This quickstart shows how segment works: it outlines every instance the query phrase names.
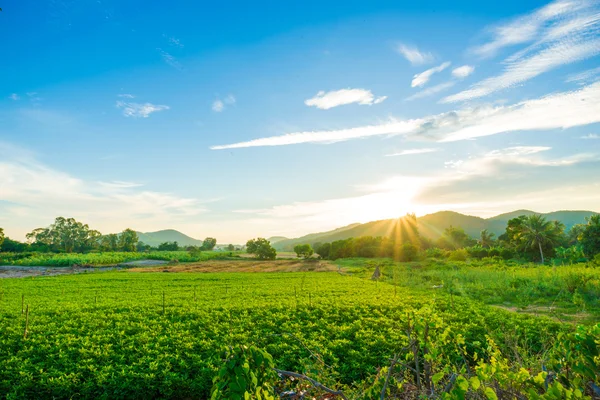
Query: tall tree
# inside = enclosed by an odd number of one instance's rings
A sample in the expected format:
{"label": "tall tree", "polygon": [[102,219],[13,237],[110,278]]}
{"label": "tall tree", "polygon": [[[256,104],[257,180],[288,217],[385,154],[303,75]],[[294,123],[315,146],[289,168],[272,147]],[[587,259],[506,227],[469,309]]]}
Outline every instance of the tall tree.
{"label": "tall tree", "polygon": [[108,234],[103,236],[102,236],[99,241],[100,243],[100,247],[101,251],[116,251],[118,250],[118,246],[119,238],[117,234]]}
{"label": "tall tree", "polygon": [[275,259],[277,254],[275,249],[273,248],[268,240],[263,238],[258,238],[250,240],[246,243],[246,250],[248,254],[253,254],[259,259]]}
{"label": "tall tree", "polygon": [[47,228],[38,228],[26,235],[28,240],[46,245],[52,249],[66,252],[83,251],[89,250],[95,247],[100,236],[100,232],[90,229],[88,225],[77,221],[73,218],[57,217],[54,223]]}
{"label": "tall tree", "polygon": [[587,223],[581,234],[580,240],[583,248],[583,250],[586,256],[591,258],[600,253],[600,214],[596,214],[587,218]]}
{"label": "tall tree", "polygon": [[0,228],[0,247],[1,247],[5,239],[5,235],[3,229],[4,228]]}
{"label": "tall tree", "polygon": [[544,263],[544,255],[543,248],[545,244],[552,246],[552,247],[560,242],[563,238],[564,225],[551,221],[546,220],[542,215],[534,214],[529,216],[525,217],[519,237],[525,246],[531,248],[535,248],[539,250],[542,264]]}
{"label": "tall tree", "polygon": [[294,251],[297,255],[298,258],[303,257],[304,259],[308,259],[309,258],[314,254],[314,250],[310,244],[299,244],[295,246],[294,247]]}
{"label": "tall tree", "polygon": [[139,239],[137,234],[134,230],[127,228],[119,235],[118,246],[119,250],[127,252],[134,252],[136,249],[136,244],[138,243]]}
{"label": "tall tree", "polygon": [[205,238],[200,249],[203,251],[209,251],[213,250],[217,243],[217,239],[209,237],[208,237],[206,238]]}
{"label": "tall tree", "polygon": [[474,244],[475,242],[473,238],[472,240],[469,236],[462,228],[450,226],[451,227],[446,228],[443,234],[440,238],[437,243],[438,247],[444,248],[449,250],[453,250],[466,247]]}
{"label": "tall tree", "polygon": [[486,228],[480,232],[480,236],[479,243],[482,247],[487,248],[491,247],[493,245],[494,239],[494,234],[489,232]]}

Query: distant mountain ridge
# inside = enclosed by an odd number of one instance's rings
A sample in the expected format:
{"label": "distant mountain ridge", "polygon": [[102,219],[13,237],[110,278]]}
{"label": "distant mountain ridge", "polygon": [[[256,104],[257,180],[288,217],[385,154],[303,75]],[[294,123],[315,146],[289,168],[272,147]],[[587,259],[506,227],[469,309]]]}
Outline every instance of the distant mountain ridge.
{"label": "distant mountain ridge", "polygon": [[[473,237],[479,237],[481,230],[486,229],[497,236],[504,233],[508,220],[523,215],[540,214],[550,220],[557,220],[564,224],[567,230],[576,224],[585,223],[585,218],[598,213],[590,211],[558,211],[547,213],[538,213],[528,210],[517,210],[486,219],[479,217],[467,215],[451,211],[442,211],[430,214],[417,218],[419,232],[424,236],[434,240],[440,237],[445,229],[450,226],[461,227],[468,234]],[[281,251],[289,251],[297,244],[307,243],[312,244],[319,242],[323,243],[346,239],[351,237],[370,236],[387,236],[395,219],[388,219],[358,224],[353,224],[327,232],[315,233],[296,238],[277,241],[272,246]]]}
{"label": "distant mountain ridge", "polygon": [[176,230],[171,229],[167,229],[154,232],[137,232],[139,241],[143,242],[148,245],[155,247],[165,242],[172,242],[176,241],[181,246],[202,246],[203,240],[195,239],[180,232]]}

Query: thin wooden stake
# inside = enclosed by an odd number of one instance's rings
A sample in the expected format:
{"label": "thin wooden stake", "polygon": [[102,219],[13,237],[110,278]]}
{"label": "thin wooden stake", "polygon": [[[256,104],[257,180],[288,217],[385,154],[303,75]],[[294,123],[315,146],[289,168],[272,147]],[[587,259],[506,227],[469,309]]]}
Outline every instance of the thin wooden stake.
{"label": "thin wooden stake", "polygon": [[194,301],[195,303],[197,299],[196,298],[196,286],[194,286]]}
{"label": "thin wooden stake", "polygon": [[29,305],[27,305],[26,310],[26,318],[24,334],[23,338],[26,339],[28,331],[28,327],[29,311]]}
{"label": "thin wooden stake", "polygon": [[311,293],[309,291],[309,306],[312,307]]}
{"label": "thin wooden stake", "polygon": [[22,309],[22,314],[25,312],[24,307],[24,294],[22,294],[22,305],[21,303]]}

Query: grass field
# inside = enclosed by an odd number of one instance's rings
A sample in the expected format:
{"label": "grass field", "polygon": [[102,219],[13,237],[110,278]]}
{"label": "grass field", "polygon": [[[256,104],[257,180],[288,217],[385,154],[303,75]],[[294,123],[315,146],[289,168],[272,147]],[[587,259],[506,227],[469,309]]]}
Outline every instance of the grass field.
{"label": "grass field", "polygon": [[361,276],[368,277],[379,265],[384,281],[409,288],[432,290],[479,301],[491,305],[499,306],[513,311],[548,316],[563,322],[593,324],[600,321],[600,267],[592,263],[584,263],[554,267],[531,264],[519,264],[497,260],[485,260],[462,262],[431,260],[419,262],[404,263],[394,262],[388,259],[347,259],[336,261],[336,264]]}
{"label": "grass field", "polygon": [[[572,332],[573,328],[546,318],[537,318],[493,308],[471,299],[425,288],[399,287],[362,278],[369,268],[354,266],[338,272],[206,273],[116,272],[0,280],[0,392],[7,398],[75,398],[131,398],[209,398],[213,379],[223,361],[222,350],[228,346],[253,345],[268,351],[278,368],[306,373],[357,398],[380,398],[371,395],[382,387],[382,374],[394,354],[402,353],[407,367],[390,374],[397,384],[387,390],[416,394],[426,391],[425,382],[448,385],[457,379],[479,377],[482,387],[468,389],[473,397],[491,387],[499,394],[512,390],[545,392],[533,379],[541,373],[542,362],[549,368],[559,368],[552,364],[574,339],[556,339],[560,333]],[[425,367],[418,387],[409,365]],[[506,366],[486,375],[484,361]],[[521,373],[519,387],[506,376]],[[576,352],[570,352],[579,362],[585,357]],[[412,337],[425,339],[417,348]],[[288,271],[292,261],[275,261],[287,264]],[[253,261],[239,260],[246,266]]]}

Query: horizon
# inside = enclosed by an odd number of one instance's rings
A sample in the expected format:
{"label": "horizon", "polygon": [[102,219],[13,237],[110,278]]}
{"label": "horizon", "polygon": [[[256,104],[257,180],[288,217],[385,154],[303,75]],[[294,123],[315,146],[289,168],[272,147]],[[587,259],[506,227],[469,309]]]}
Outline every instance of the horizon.
{"label": "horizon", "polygon": [[[228,244],[243,245],[252,238],[261,237],[268,239],[275,237],[281,237],[285,239],[297,239],[312,234],[326,233],[351,226],[354,226],[393,219],[401,219],[405,214],[402,216],[382,219],[362,222],[353,222],[342,226],[338,226],[328,230],[320,231],[308,231],[298,234],[297,236],[291,237],[280,235],[262,235],[258,233],[251,236],[239,242],[223,241],[217,238],[217,245],[224,245]],[[469,217],[481,218],[487,220],[501,216],[505,214],[509,214],[521,211],[544,215],[553,213],[566,212],[590,212],[600,214],[600,212],[593,210],[571,210],[567,209],[555,210],[544,212],[540,212],[528,209],[517,209],[505,212],[487,217],[483,217],[475,215],[462,213],[451,210],[442,210],[420,215],[416,215],[417,219],[431,215],[447,212],[457,213]],[[167,231],[173,231],[184,235],[192,239],[201,241],[206,237],[211,237],[210,233],[199,235],[194,235],[172,228],[165,228],[148,231],[141,231],[131,227],[129,228],[141,234],[152,234]],[[104,235],[107,234],[118,233],[120,232],[100,232]],[[11,239],[20,241],[25,238],[18,238],[12,237]],[[85,221],[78,221],[85,224]],[[95,229],[91,225],[90,229]],[[35,229],[33,227],[29,232]],[[67,215],[65,218],[69,218]]]}
{"label": "horizon", "polygon": [[251,237],[293,237],[414,213],[419,216],[447,210],[484,218],[526,208],[543,213],[568,210],[595,210],[600,201],[600,67],[600,2],[592,0],[509,2],[490,4],[466,1],[401,4],[392,1],[327,3],[308,1],[299,6],[266,3],[210,5],[185,2],[164,7],[135,0],[125,4],[112,0],[82,4],[46,0],[38,3],[27,1],[1,3],[0,34],[8,39],[4,45],[0,87],[0,226],[10,238],[21,240],[33,229],[50,225],[56,216],[72,217],[105,234],[130,228],[143,233],[172,228],[193,238],[216,237],[220,243],[243,243]]}

